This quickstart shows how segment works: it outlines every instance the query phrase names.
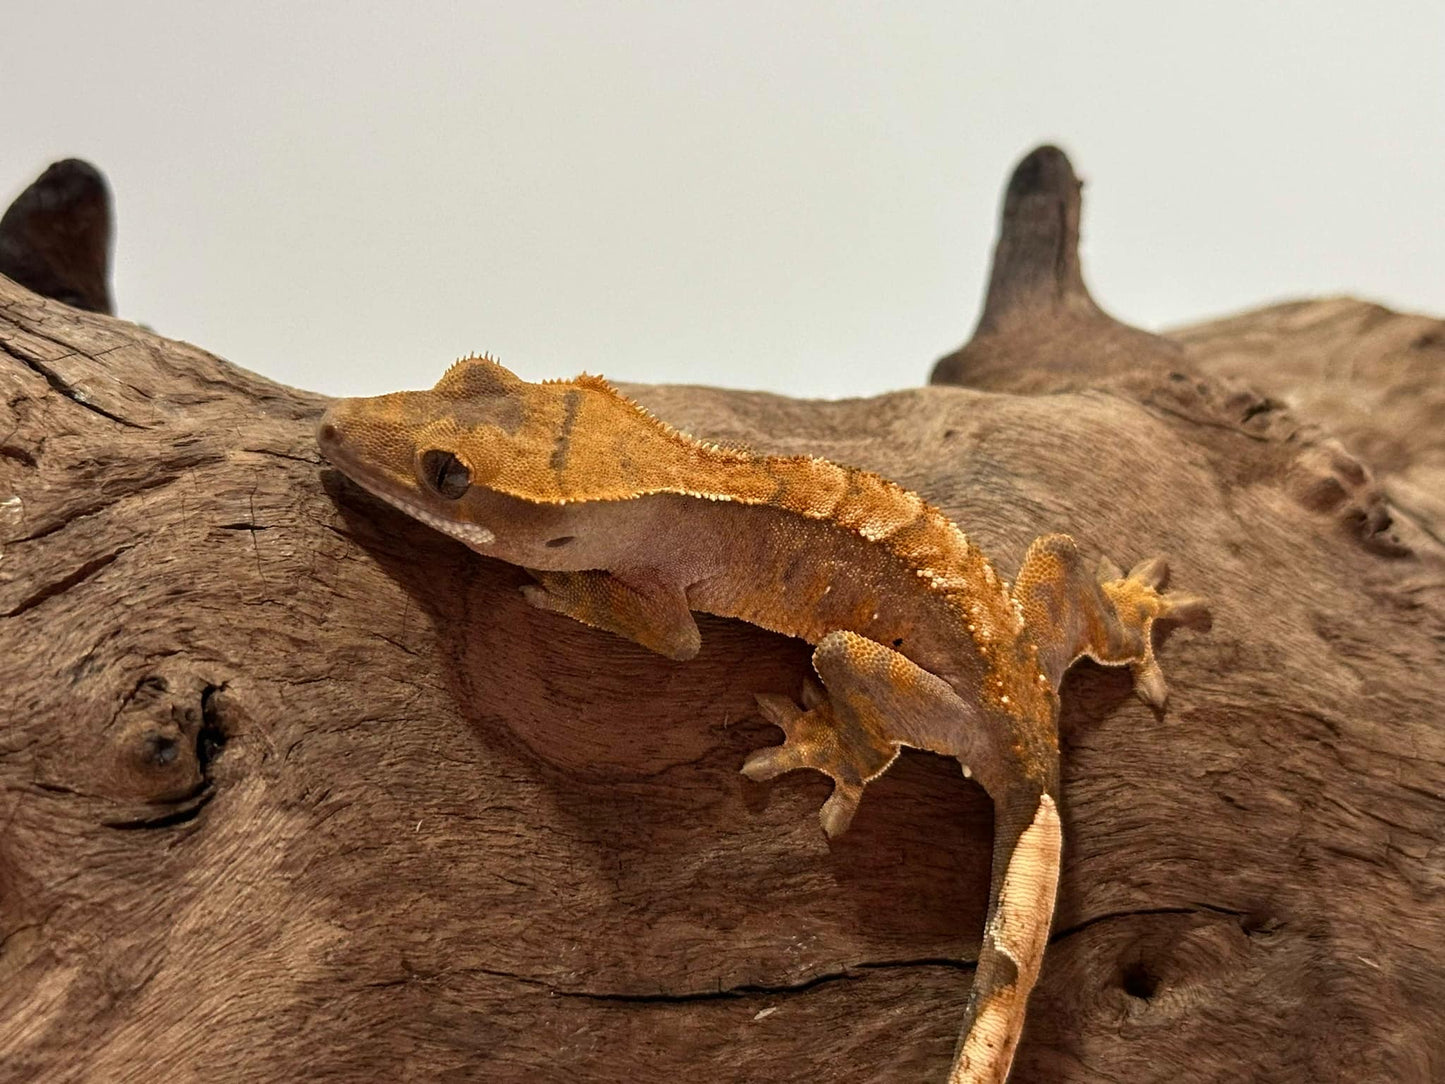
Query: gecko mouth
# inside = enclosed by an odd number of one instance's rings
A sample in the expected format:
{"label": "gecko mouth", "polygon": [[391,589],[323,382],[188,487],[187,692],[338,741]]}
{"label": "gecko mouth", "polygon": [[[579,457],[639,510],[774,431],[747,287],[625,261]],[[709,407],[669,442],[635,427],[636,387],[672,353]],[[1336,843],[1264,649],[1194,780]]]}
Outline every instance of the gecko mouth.
{"label": "gecko mouth", "polygon": [[397,492],[382,479],[369,477],[351,463],[334,428],[323,422],[318,433],[318,442],[324,456],[347,477],[369,493],[391,505],[416,520],[462,542],[472,548],[479,549],[495,542],[495,534],[486,527],[460,521],[437,514],[410,497]]}
{"label": "gecko mouth", "polygon": [[490,530],[479,525],[461,522],[433,513],[408,500],[367,485],[368,491],[415,519],[474,548],[490,545],[495,542],[495,534]]}

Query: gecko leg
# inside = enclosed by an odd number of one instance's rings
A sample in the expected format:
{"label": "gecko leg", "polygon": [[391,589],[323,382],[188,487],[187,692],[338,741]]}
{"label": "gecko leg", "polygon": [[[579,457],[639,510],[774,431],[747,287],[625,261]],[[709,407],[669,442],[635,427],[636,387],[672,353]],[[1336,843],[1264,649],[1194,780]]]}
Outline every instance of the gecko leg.
{"label": "gecko leg", "polygon": [[785,697],[762,693],[756,697],[762,714],[786,733],[784,744],[753,752],[741,770],[758,782],[798,768],[812,768],[834,779],[834,791],[819,813],[822,826],[829,836],[837,836],[848,827],[867,783],[884,773],[904,745],[954,756],[991,791],[1004,781],[1006,743],[999,725],[963,699],[947,683],[890,648],[852,632],[836,631],[819,640],[812,663],[827,692],[810,685],[804,691],[804,708]]}
{"label": "gecko leg", "polygon": [[835,779],[835,790],[819,814],[825,831],[833,837],[847,827],[866,783],[884,772],[904,744],[956,757],[977,776],[994,801],[994,854],[987,922],[982,939],[962,1037],[949,1078],[955,1084],[999,1084],[1005,1079],[1022,1031],[1028,997],[1038,977],[1050,929],[1060,870],[1062,827],[1056,796],[1058,759],[1053,712],[1008,720],[970,704],[947,683],[885,646],[852,633],[835,631],[819,641],[813,661],[827,694],[804,694],[812,705],[803,711],[784,697],[758,696],[760,707],[788,736],[783,745],[753,753],[742,770],[753,779],[764,779],[803,766],[821,771]]}
{"label": "gecko leg", "polygon": [[1167,696],[1167,684],[1154,652],[1152,633],[1156,620],[1208,629],[1210,616],[1207,604],[1197,596],[1164,591],[1168,578],[1167,562],[1158,557],[1139,563],[1125,576],[1107,560],[1095,568],[1088,567],[1069,535],[1040,536],[1030,547],[1013,589],[1038,648],[1040,660],[1055,688],[1070,665],[1084,655],[1106,665],[1129,665],[1134,675],[1137,695],[1153,706],[1162,707]]}
{"label": "gecko leg", "polygon": [[700,647],[700,633],[682,590],[641,573],[626,579],[602,570],[556,572],[529,570],[539,583],[520,588],[527,602],[537,608],[562,614],[583,623],[624,637],[671,659],[686,660],[695,657]]}

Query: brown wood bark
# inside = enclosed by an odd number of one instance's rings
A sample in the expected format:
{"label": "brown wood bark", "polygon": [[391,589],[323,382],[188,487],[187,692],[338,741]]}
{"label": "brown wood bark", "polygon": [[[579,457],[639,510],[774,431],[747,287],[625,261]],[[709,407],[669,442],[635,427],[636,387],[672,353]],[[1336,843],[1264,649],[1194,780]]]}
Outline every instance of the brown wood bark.
{"label": "brown wood bark", "polygon": [[110,190],[102,174],[90,163],[77,159],[65,159],[52,164],[0,215],[0,273],[42,295],[88,311],[114,313],[109,280],[113,223]]}
{"label": "brown wood bark", "polygon": [[1171,332],[1194,366],[1213,375],[1245,382],[1267,395],[1274,406],[1286,405],[1317,424],[1374,470],[1390,503],[1445,544],[1445,349],[1445,321],[1427,316],[1395,313],[1379,305],[1348,297],[1310,302],[1291,302]]}
{"label": "brown wood bark", "polygon": [[[67,308],[0,280],[0,1080],[631,1081],[942,1080],[962,1017],[987,889],[991,809],[980,791],[940,758],[910,753],[868,793],[852,830],[829,846],[815,823],[828,784],[803,773],[756,786],[737,774],[746,751],[777,739],[750,707],[754,692],[796,693],[807,666],[804,646],[738,623],[703,618],[704,653],[684,665],[521,604],[522,577],[375,503],[318,461],[310,430],[324,402],[128,323]],[[832,457],[890,474],[943,506],[1010,573],[1034,534],[1062,529],[1121,564],[1165,553],[1180,586],[1212,600],[1214,631],[1173,635],[1161,650],[1173,697],[1161,717],[1133,699],[1127,674],[1082,665],[1065,686],[1066,864],[1054,933],[1014,1076],[1015,1081],[1433,1080],[1445,1078],[1445,744],[1438,693],[1445,670],[1445,558],[1427,523],[1392,505],[1348,443],[1207,368],[1207,360],[1270,337],[1268,357],[1287,356],[1301,325],[1290,319],[1230,340],[1227,322],[1151,352],[1141,332],[1127,355],[1089,351],[1088,322],[1074,328],[1076,390],[1041,396],[936,385],[865,400],[817,403],[707,388],[632,388],[661,417],[707,437]],[[1023,348],[1011,366],[1049,391]],[[1347,320],[1337,346],[1366,349]],[[1034,326],[1059,308],[1033,299]]]}

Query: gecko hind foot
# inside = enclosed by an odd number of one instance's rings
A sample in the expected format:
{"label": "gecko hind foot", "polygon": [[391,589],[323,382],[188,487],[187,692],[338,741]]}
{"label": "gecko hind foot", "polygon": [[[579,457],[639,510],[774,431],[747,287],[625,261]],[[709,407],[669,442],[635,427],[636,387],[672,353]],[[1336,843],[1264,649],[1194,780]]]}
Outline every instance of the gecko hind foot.
{"label": "gecko hind foot", "polygon": [[897,755],[897,746],[882,742],[862,727],[839,714],[827,694],[811,680],[804,687],[801,708],[789,698],[773,694],[756,694],[759,710],[767,720],[782,729],[787,738],[782,745],[757,750],[749,756],[741,771],[751,779],[760,782],[797,769],[810,768],[833,778],[834,790],[819,812],[820,823],[828,837],[835,837],[845,831],[854,816],[866,783],[884,771]]}
{"label": "gecko hind foot", "polygon": [[1127,629],[1130,625],[1138,632],[1139,655],[1129,662],[1138,696],[1153,708],[1162,708],[1168,696],[1167,683],[1156,657],[1152,640],[1152,627],[1156,622],[1207,630],[1212,620],[1207,602],[1201,597],[1186,593],[1165,591],[1170,577],[1167,561],[1159,556],[1137,563],[1125,576],[1107,558],[1099,563],[1098,580],[1104,592],[1114,604],[1119,619]]}

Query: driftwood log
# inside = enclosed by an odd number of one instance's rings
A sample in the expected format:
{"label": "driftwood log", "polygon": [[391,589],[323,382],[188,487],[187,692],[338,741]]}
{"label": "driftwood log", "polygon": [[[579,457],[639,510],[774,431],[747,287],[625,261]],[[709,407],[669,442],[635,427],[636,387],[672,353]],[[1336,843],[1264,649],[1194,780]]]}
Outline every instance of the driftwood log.
{"label": "driftwood log", "polygon": [[[804,646],[737,623],[703,618],[703,656],[684,665],[522,604],[519,570],[485,560],[368,498],[317,460],[311,427],[325,402],[114,318],[81,312],[0,281],[0,1080],[143,1080],[806,1081],[942,1081],[962,1017],[986,899],[990,804],[944,760],[911,753],[868,792],[853,829],[830,847],[815,821],[828,784],[800,773],[760,787],[737,774],[745,753],[778,737],[752,714],[754,692],[797,693],[806,668]],[[1090,301],[1077,264],[1078,190],[1066,158],[1046,147],[1025,158],[1010,185],[989,302],[973,341],[939,366],[936,385],[864,400],[818,403],[708,388],[631,388],[663,418],[707,437],[835,458],[890,474],[945,507],[1009,574],[1035,533],[1062,529],[1121,564],[1168,554],[1179,586],[1211,599],[1213,632],[1172,636],[1161,651],[1173,698],[1158,717],[1133,698],[1127,674],[1081,665],[1065,685],[1065,869],[1054,933],[1013,1078],[1017,1081],[1445,1080],[1445,572],[1440,487],[1445,324],[1336,301],[1274,309],[1157,338],[1115,322]],[[1417,420],[1413,431],[1343,404],[1348,389]]]}

